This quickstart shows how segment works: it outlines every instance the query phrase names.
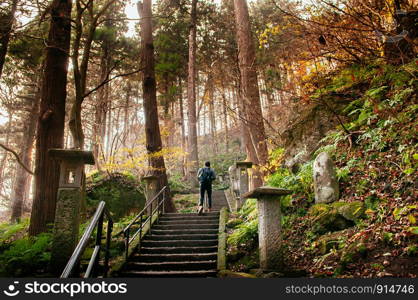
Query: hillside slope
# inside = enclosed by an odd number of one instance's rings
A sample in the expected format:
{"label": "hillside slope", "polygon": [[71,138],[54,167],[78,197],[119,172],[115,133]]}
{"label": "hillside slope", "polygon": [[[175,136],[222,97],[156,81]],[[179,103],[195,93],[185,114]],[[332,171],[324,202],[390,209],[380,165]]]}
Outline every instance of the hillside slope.
{"label": "hillside slope", "polygon": [[[318,277],[418,277],[418,210],[417,175],[418,159],[416,118],[418,109],[416,94],[418,83],[418,59],[406,65],[398,66],[386,65],[380,61],[364,66],[353,65],[328,78],[318,76],[315,83],[319,88],[314,89],[310,96],[311,101],[331,101],[344,95],[350,101],[337,111],[342,122],[326,135],[305,157],[304,161],[291,169],[283,167],[290,158],[287,149],[277,149],[271,153],[269,168],[274,170],[267,180],[270,185],[294,190],[294,194],[282,200],[285,257],[288,268],[306,271],[307,276]],[[257,266],[257,243],[253,241],[257,234],[256,205],[250,200],[236,217],[230,221],[229,256],[230,268],[239,271],[246,271]],[[337,174],[340,184],[340,200],[332,204],[314,204],[312,169],[313,160],[322,150],[332,154],[337,166]],[[297,140],[296,144],[304,144],[307,140]],[[303,131],[299,136],[304,137]]]}

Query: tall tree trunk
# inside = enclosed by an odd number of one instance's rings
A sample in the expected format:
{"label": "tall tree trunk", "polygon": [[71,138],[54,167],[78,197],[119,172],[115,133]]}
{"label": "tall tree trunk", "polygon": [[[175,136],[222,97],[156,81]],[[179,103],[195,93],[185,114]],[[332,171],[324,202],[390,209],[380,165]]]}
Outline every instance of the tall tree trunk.
{"label": "tall tree trunk", "polygon": [[[83,149],[85,136],[82,127],[81,116],[82,104],[85,98],[88,68],[92,44],[95,32],[99,22],[99,18],[104,15],[109,8],[113,5],[116,0],[107,0],[97,12],[94,8],[94,1],[88,1],[85,3],[80,0],[76,0],[76,17],[74,22],[75,32],[75,36],[73,44],[73,48],[72,61],[74,73],[75,98],[70,111],[68,125],[73,139],[74,147],[78,149]],[[83,15],[86,10],[89,16],[88,17],[89,22],[85,37],[86,38],[82,39],[84,30],[83,25]],[[82,47],[83,51],[80,63],[79,60],[79,55]],[[81,45],[83,40],[85,42]]]}
{"label": "tall tree trunk", "polygon": [[[238,52],[239,66],[241,78],[241,84],[242,98],[244,105],[244,110],[247,122],[245,123],[248,127],[253,145],[256,151],[259,165],[264,165],[268,159],[268,155],[264,125],[260,100],[255,62],[255,51],[251,32],[248,9],[246,0],[234,0],[234,6],[237,36]],[[262,174],[258,171],[256,165],[253,176],[253,188],[261,185],[263,181]]]}
{"label": "tall tree trunk", "polygon": [[123,134],[122,143],[124,147],[127,147],[127,143],[130,133],[130,123],[129,110],[131,103],[131,90],[132,88],[131,81],[128,80],[127,82],[126,99],[124,107],[124,127]]}
{"label": "tall tree trunk", "polygon": [[[100,170],[101,163],[100,159],[105,157],[104,153],[100,152],[104,150],[104,141],[105,139],[107,114],[109,98],[109,84],[106,84],[99,89],[97,103],[95,109],[95,125],[93,129],[93,153],[96,160],[96,167]],[[99,83],[109,79],[110,59],[110,41],[106,40],[103,43],[101,50],[102,52],[100,64],[100,76]]]}
{"label": "tall tree trunk", "polygon": [[197,179],[196,174],[199,163],[198,156],[197,129],[196,124],[197,124],[196,105],[196,68],[195,64],[196,58],[196,33],[197,11],[197,0],[192,0],[191,6],[191,21],[189,29],[189,45],[188,78],[187,97],[188,95],[188,165],[189,169],[188,171],[189,181],[193,186],[197,186]]}
{"label": "tall tree trunk", "polygon": [[41,94],[40,114],[38,120],[37,131],[35,168],[35,191],[29,230],[29,234],[33,236],[47,230],[47,224],[54,222],[57,192],[59,180],[59,163],[49,157],[48,150],[52,148],[63,148],[64,129],[65,107],[67,92],[66,88],[71,32],[71,12],[72,0],[53,0],[50,7],[51,21],[46,52],[45,66],[43,74]]}
{"label": "tall tree trunk", "polygon": [[216,155],[218,151],[218,147],[216,134],[216,130],[215,109],[215,102],[213,80],[212,76],[210,73],[208,80],[208,90],[209,110],[210,130],[213,152]]}
{"label": "tall tree trunk", "polygon": [[247,109],[243,103],[241,92],[238,90],[237,96],[238,98],[239,108],[238,106],[239,111],[241,132],[243,144],[245,151],[247,155],[247,160],[251,161],[251,162],[256,165],[260,163],[259,162],[254,145],[252,142],[248,124],[247,121],[244,116],[248,115],[247,114],[246,108]]}
{"label": "tall tree trunk", "polygon": [[2,73],[6,55],[7,55],[8,47],[9,42],[15,17],[16,9],[17,11],[18,0],[13,0],[10,11],[6,16],[1,16],[0,23],[0,79],[2,74]]}
{"label": "tall tree trunk", "polygon": [[[20,158],[22,162],[27,168],[31,169],[32,156],[34,141],[35,140],[36,124],[39,112],[40,92],[39,85],[36,85],[34,92],[35,96],[32,103],[30,111],[25,121],[25,125],[21,146]],[[24,200],[28,194],[27,192],[30,184],[30,174],[19,164],[17,168],[12,200],[13,201],[12,206],[11,222],[18,222],[22,215],[23,211]]]}
{"label": "tall tree trunk", "polygon": [[226,97],[225,90],[224,86],[222,86],[222,92],[221,90],[222,96],[222,107],[224,131],[224,135],[225,151],[227,154],[229,151],[229,135],[228,120],[227,105],[227,101]]}
{"label": "tall tree trunk", "polygon": [[161,153],[162,147],[162,143],[159,124],[156,94],[156,86],[154,62],[154,50],[152,32],[152,0],[144,0],[143,4],[138,1],[138,11],[141,18],[141,31],[143,74],[143,82],[142,86],[143,92],[143,103],[145,119],[146,149],[149,156],[148,160],[151,173],[159,178],[159,190],[167,185],[168,197],[165,201],[164,206],[166,212],[171,212],[176,211],[174,204],[170,196],[164,158]]}
{"label": "tall tree trunk", "polygon": [[[179,80],[179,88],[180,92],[179,99],[179,108],[181,127],[181,146],[183,151],[186,151],[187,143],[186,144],[185,124],[184,116],[183,97],[183,90],[182,81],[180,77]],[[186,157],[183,158],[183,159],[181,168],[183,176],[186,176],[187,169],[186,168]]]}

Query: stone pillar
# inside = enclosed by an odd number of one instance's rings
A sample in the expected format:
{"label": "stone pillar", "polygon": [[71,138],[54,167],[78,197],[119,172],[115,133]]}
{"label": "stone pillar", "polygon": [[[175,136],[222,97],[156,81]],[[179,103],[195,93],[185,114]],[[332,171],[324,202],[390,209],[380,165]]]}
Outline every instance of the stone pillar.
{"label": "stone pillar", "polygon": [[[145,183],[145,187],[146,205],[156,196],[159,191],[157,190],[158,188],[158,177],[153,175],[149,175],[142,178],[142,179]],[[147,210],[147,214],[150,215],[152,211],[156,206],[156,205],[152,204]]]}
{"label": "stone pillar", "polygon": [[281,220],[280,197],[291,194],[291,191],[282,189],[264,186],[255,189],[243,195],[243,198],[257,198],[258,217],[259,221],[258,227],[260,260],[260,269],[263,271],[281,271],[283,268],[283,257],[281,252],[282,248],[281,225]]}
{"label": "stone pillar", "polygon": [[80,215],[80,206],[82,198],[84,194],[83,188],[84,168],[84,164],[94,164],[94,158],[91,151],[56,149],[50,149],[49,153],[52,158],[60,161],[60,178],[57,196],[56,211],[55,216],[50,266],[53,273],[59,275],[65,267],[75,248],[78,242]]}
{"label": "stone pillar", "polygon": [[241,196],[244,194],[248,192],[249,190],[249,178],[248,171],[252,166],[252,162],[242,161],[244,162],[236,162],[236,167],[238,176],[239,188],[239,198],[237,202],[237,210],[239,210],[243,205],[245,199]]}

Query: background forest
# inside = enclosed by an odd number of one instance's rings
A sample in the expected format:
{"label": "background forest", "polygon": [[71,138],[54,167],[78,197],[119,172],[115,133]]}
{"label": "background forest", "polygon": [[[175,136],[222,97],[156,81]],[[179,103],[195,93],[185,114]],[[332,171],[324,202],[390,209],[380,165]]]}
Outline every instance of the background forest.
{"label": "background forest", "polygon": [[[152,3],[152,19],[157,118],[152,119],[160,134],[149,128],[150,117],[147,96],[147,55],[141,44],[146,40],[146,17],[139,17],[135,1],[101,0],[67,1],[67,8],[57,6],[58,1],[5,0],[0,5],[0,264],[0,276],[21,276],[45,272],[43,263],[49,261],[50,232],[55,210],[56,189],[58,180],[57,165],[48,164],[45,152],[53,145],[92,151],[97,164],[86,167],[86,201],[83,212],[85,222],[101,199],[107,201],[122,228],[129,220],[129,216],[142,208],[145,202],[141,178],[150,173],[164,172],[172,193],[190,191],[195,187],[195,171],[209,159],[219,176],[226,176],[233,162],[248,159],[256,164],[253,186],[267,184],[295,191],[282,202],[288,264],[305,271],[304,276],[418,276],[417,180],[418,152],[416,143],[417,87],[417,2],[413,0],[322,0],[318,1],[262,0],[248,1],[249,20],[246,16],[246,0],[159,0]],[[229,222],[228,257],[232,271],[246,272],[255,267],[257,227],[255,202],[249,201]],[[336,161],[341,203],[354,203],[350,213],[341,213],[337,207],[314,205],[312,167],[313,161],[322,150],[328,152]],[[72,19],[60,35],[69,37],[51,45],[51,23],[63,17],[66,12]],[[59,105],[45,102],[45,90],[61,87],[67,95]],[[48,73],[48,51],[53,51],[69,73]],[[217,181],[217,188],[227,188],[228,182]],[[12,259],[24,250],[32,249],[18,259]]]}

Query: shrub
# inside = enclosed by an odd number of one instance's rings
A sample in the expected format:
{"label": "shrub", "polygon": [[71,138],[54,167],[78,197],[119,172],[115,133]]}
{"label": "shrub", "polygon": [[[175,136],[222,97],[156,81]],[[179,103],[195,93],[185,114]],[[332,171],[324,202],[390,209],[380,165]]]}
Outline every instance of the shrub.
{"label": "shrub", "polygon": [[86,191],[87,197],[87,203],[93,212],[100,201],[105,201],[113,215],[116,221],[122,217],[139,211],[144,207],[145,201],[145,197],[142,192],[142,186],[133,176],[119,173],[114,173],[109,176],[105,176],[99,173],[96,173],[87,178],[87,187]]}

